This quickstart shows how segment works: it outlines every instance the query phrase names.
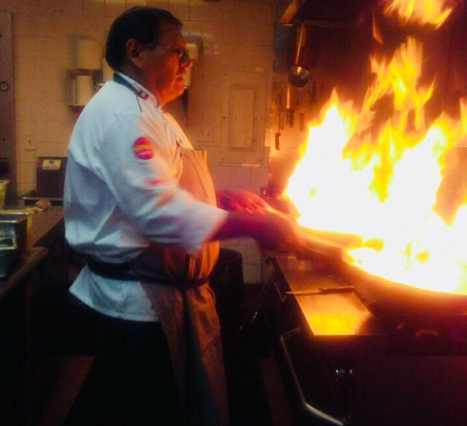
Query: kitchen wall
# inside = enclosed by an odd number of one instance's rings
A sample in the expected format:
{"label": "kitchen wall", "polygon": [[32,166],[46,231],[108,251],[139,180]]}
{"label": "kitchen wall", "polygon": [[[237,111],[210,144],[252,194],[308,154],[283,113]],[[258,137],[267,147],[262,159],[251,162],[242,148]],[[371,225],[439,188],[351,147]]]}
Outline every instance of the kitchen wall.
{"label": "kitchen wall", "polygon": [[[38,156],[65,156],[70,135],[79,113],[71,110],[67,105],[66,71],[74,66],[73,47],[75,37],[91,37],[103,41],[113,19],[127,8],[137,5],[148,5],[167,9],[184,22],[184,30],[202,36],[203,46],[200,60],[194,67],[187,112],[183,112],[182,123],[195,147],[208,148],[210,168],[217,188],[245,188],[257,192],[268,183],[268,147],[270,136],[270,110],[272,84],[273,44],[273,4],[270,0],[205,2],[198,0],[173,0],[161,1],[139,0],[0,0],[0,10],[13,11],[13,20],[18,180],[18,190],[20,194],[35,188],[35,163]],[[225,141],[222,135],[223,101],[226,96],[226,84],[234,73],[257,80],[259,75],[264,81],[265,96],[264,107],[264,134],[259,143],[265,148],[258,161],[229,163],[222,145]],[[260,281],[260,260],[258,251],[252,242],[234,240],[225,245],[242,252],[244,259],[244,281],[250,283]]]}

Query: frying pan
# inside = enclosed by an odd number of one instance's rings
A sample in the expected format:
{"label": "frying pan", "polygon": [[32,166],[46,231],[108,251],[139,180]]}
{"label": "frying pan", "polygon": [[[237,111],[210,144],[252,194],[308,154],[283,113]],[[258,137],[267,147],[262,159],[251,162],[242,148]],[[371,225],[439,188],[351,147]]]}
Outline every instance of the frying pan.
{"label": "frying pan", "polygon": [[[449,293],[415,287],[404,283],[396,282],[371,274],[351,264],[345,253],[345,247],[359,240],[357,236],[335,234],[322,232],[317,235],[316,231],[304,230],[309,238],[310,246],[308,258],[315,259],[318,255],[321,260],[327,258],[332,269],[332,273],[342,278],[350,285],[354,287],[358,295],[364,300],[366,305],[370,310],[379,315],[395,315],[414,316],[412,315],[435,317],[450,315],[467,314],[467,294]],[[308,253],[301,253],[302,257]]]}
{"label": "frying pan", "polygon": [[367,303],[367,307],[374,312],[385,315],[414,315],[434,317],[467,313],[467,294],[449,293],[416,287],[403,283],[392,281],[369,273],[357,267],[346,262],[344,257],[339,272],[345,281],[353,285],[358,293]]}

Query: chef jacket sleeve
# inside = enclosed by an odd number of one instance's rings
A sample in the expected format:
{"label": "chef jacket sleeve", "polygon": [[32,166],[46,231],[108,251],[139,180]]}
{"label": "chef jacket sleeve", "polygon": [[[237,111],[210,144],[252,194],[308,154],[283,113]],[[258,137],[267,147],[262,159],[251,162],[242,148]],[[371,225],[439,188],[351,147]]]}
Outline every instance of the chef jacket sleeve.
{"label": "chef jacket sleeve", "polygon": [[101,160],[98,164],[96,172],[104,181],[115,198],[118,206],[139,231],[149,240],[165,245],[179,247],[192,254],[201,247],[202,243],[210,238],[226,220],[227,212],[216,207],[197,201],[187,192],[178,187],[173,163],[177,158],[177,147],[175,141],[170,139],[166,129],[154,119],[141,113],[133,113],[119,116],[106,132],[102,142],[96,149]]}

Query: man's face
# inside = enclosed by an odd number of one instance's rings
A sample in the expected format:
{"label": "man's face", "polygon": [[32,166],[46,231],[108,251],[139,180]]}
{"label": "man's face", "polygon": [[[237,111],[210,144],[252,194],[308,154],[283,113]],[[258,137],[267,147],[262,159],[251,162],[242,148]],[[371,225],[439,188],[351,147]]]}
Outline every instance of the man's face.
{"label": "man's face", "polygon": [[184,54],[186,43],[180,31],[176,26],[164,23],[161,27],[157,46],[152,50],[147,49],[142,52],[141,70],[144,76],[145,84],[151,92],[155,94],[162,106],[179,96],[184,92],[184,79],[188,67],[192,66],[192,61]]}

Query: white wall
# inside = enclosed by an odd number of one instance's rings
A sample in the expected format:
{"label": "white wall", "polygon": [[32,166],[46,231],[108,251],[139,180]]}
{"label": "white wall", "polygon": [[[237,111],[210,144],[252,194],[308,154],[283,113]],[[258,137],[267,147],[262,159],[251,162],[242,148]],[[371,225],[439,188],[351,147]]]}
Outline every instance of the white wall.
{"label": "white wall", "polygon": [[[149,5],[168,9],[184,23],[184,31],[192,31],[201,34],[204,46],[201,59],[194,67],[192,88],[189,95],[189,109],[185,128],[194,145],[209,149],[209,162],[215,183],[218,188],[235,188],[242,187],[256,192],[267,184],[268,176],[267,161],[256,167],[226,164],[220,161],[221,107],[223,82],[232,72],[257,73],[266,74],[268,85],[265,109],[266,123],[265,140],[269,141],[269,124],[273,53],[273,30],[272,21],[273,4],[270,0],[205,2],[198,0],[175,0],[161,1],[139,0],[0,0],[0,10],[13,11],[13,24],[15,69],[16,121],[18,169],[18,190],[20,194],[35,188],[35,162],[38,156],[65,156],[70,133],[79,114],[70,110],[66,102],[66,70],[73,67],[73,40],[78,37],[92,37],[103,41],[114,17],[133,5]],[[227,245],[239,250],[244,256],[245,282],[259,282],[259,256],[253,242],[233,241]]]}

